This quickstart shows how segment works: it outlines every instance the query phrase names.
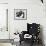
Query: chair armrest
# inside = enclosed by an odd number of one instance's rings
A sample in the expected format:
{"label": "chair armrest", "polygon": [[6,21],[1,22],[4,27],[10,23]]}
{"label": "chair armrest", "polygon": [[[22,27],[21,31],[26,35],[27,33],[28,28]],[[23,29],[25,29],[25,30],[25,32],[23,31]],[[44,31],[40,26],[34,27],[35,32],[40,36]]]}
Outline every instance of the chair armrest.
{"label": "chair armrest", "polygon": [[24,37],[24,35],[20,34],[19,33],[20,41],[23,41]]}
{"label": "chair armrest", "polygon": [[27,31],[22,31],[23,36],[24,35],[28,33]]}
{"label": "chair armrest", "polygon": [[19,33],[20,41],[23,41],[24,39],[24,35],[27,34],[27,31],[22,31],[20,35]]}

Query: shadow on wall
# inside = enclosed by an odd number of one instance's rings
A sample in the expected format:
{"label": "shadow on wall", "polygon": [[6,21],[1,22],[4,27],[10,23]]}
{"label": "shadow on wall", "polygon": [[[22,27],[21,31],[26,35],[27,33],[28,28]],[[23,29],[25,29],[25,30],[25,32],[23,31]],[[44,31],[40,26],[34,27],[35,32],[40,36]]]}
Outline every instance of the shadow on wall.
{"label": "shadow on wall", "polygon": [[45,46],[44,43],[43,31],[43,27],[44,26],[40,25],[40,38],[42,41],[42,45]]}

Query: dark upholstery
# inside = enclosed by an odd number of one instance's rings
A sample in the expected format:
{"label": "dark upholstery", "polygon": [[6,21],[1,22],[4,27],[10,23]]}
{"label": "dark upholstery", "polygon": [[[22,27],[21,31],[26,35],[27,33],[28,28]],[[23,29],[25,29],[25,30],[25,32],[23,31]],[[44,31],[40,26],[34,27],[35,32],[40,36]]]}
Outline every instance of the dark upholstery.
{"label": "dark upholstery", "polygon": [[[32,38],[29,40],[32,41],[37,40],[36,41],[39,39],[38,36],[40,32],[40,24],[33,23],[31,24],[27,23],[27,31],[22,31],[22,34],[20,34],[20,42],[23,41],[24,41],[24,35],[27,34],[32,35]],[[34,38],[35,36],[36,38],[37,39]],[[33,43],[34,42],[32,42],[32,43]]]}
{"label": "dark upholstery", "polygon": [[[27,31],[30,35],[34,34],[35,35],[39,34],[40,30],[40,24],[33,23],[31,24],[27,23]],[[39,32],[38,33],[38,31],[39,31]]]}

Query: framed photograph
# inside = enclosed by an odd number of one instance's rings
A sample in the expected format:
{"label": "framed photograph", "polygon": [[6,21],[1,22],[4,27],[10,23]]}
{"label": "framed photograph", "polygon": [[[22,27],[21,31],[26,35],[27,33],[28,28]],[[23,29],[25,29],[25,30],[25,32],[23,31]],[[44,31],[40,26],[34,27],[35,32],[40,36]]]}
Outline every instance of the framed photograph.
{"label": "framed photograph", "polygon": [[27,18],[27,9],[14,9],[14,19],[17,20],[26,20]]}

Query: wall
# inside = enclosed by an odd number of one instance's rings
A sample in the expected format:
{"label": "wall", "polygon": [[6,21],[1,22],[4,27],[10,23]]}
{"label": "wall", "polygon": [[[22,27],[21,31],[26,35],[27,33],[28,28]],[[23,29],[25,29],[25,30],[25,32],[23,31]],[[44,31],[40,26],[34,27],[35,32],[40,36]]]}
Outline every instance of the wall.
{"label": "wall", "polygon": [[[25,30],[27,30],[27,23],[34,23],[32,22],[36,23],[40,23],[43,27],[43,30],[45,30],[46,26],[45,27],[46,21],[45,23],[46,19],[45,12],[45,8],[41,1],[39,0],[16,0],[18,1],[14,0],[15,1],[11,0],[13,1],[9,2],[9,9],[10,13],[9,18],[9,28],[10,26],[9,30],[12,31],[11,34],[15,32],[16,30],[20,31]],[[16,9],[20,9],[18,8],[23,9],[27,9],[27,20],[14,20],[14,8]]]}
{"label": "wall", "polygon": [[7,0],[0,0],[0,3],[7,3],[9,1]]}
{"label": "wall", "polygon": [[[7,5],[1,3],[5,3],[6,2],[7,4],[7,0],[0,0],[0,27],[1,28],[3,28],[2,32],[1,29],[0,30],[0,39],[9,39],[9,32],[6,31],[6,25],[7,27],[6,22],[6,18],[7,20],[6,16],[7,18],[6,9],[8,9],[8,5],[6,4]],[[0,46],[12,46],[11,43],[0,43]]]}
{"label": "wall", "polygon": [[[43,5],[40,0],[15,0],[13,1],[13,0],[11,2],[9,2],[9,11],[10,11],[10,14],[9,14],[9,29],[11,33],[10,33],[11,35],[10,36],[11,36],[11,38],[13,38],[13,34],[14,34],[14,32],[16,32],[18,30],[20,32],[24,30],[24,31],[27,30],[27,23],[40,23],[42,25],[43,35],[44,36],[44,41],[46,42],[45,32],[46,33],[46,16],[45,16],[45,3]],[[14,7],[15,9],[19,9],[20,8],[20,9],[27,9],[27,20],[14,20]],[[45,1],[44,1],[45,2]]]}
{"label": "wall", "polygon": [[8,5],[6,4],[1,4],[0,2],[0,39],[9,39],[9,32],[5,30],[7,30],[7,13]]}

